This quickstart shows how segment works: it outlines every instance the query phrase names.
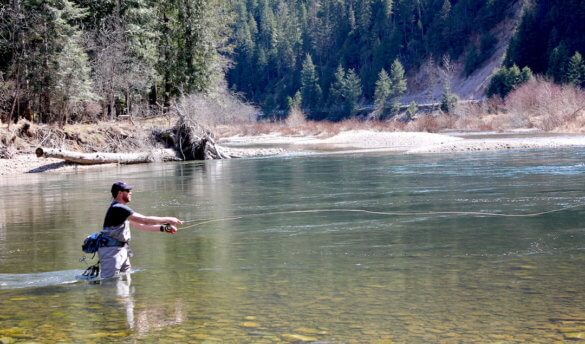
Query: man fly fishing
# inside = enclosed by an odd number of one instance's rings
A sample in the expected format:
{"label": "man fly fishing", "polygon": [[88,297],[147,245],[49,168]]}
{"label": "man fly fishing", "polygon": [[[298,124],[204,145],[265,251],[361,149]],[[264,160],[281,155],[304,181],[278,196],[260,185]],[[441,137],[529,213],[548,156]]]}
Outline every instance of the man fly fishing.
{"label": "man fly fishing", "polygon": [[142,231],[153,232],[158,231],[173,234],[177,232],[177,226],[184,222],[174,217],[161,217],[141,215],[126,205],[132,200],[132,186],[120,181],[113,184],[111,188],[111,192],[113,200],[106,213],[103,228],[101,232],[103,240],[98,251],[101,278],[109,278],[118,276],[121,274],[129,272],[131,266],[129,258],[133,255],[127,243],[131,239],[130,229],[130,223],[135,228]]}

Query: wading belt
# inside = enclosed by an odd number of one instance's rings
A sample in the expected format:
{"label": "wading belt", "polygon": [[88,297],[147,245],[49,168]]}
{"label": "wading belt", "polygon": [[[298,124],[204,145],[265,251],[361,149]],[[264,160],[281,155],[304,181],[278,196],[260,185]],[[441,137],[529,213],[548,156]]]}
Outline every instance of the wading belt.
{"label": "wading belt", "polygon": [[122,247],[128,244],[126,243],[128,242],[123,242],[106,235],[102,234],[101,248],[102,247]]}

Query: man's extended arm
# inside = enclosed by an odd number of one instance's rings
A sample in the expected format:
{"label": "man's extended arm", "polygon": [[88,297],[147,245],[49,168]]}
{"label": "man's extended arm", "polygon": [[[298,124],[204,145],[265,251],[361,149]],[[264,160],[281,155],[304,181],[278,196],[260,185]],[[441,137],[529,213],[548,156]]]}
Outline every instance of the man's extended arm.
{"label": "man's extended arm", "polygon": [[176,226],[184,222],[174,217],[168,217],[146,216],[142,215],[138,213],[134,213],[127,218],[133,226],[135,228],[142,231],[147,231],[151,232],[160,231],[161,225],[169,224],[172,226],[168,232],[174,234],[177,230]]}

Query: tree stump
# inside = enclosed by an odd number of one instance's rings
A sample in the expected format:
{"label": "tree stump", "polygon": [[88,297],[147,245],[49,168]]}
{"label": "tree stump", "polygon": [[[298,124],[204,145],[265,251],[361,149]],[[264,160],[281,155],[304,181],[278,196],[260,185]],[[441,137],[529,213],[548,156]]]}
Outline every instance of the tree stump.
{"label": "tree stump", "polygon": [[185,116],[181,116],[174,128],[175,148],[180,156],[185,160],[202,160],[225,159],[233,158],[229,154],[216,144],[210,131],[207,130],[195,122],[188,120]]}

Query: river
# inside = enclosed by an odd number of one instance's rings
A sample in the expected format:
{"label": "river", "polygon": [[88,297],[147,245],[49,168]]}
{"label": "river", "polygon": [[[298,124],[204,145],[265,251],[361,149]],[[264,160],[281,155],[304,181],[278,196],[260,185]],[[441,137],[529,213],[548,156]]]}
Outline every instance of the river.
{"label": "river", "polygon": [[[552,151],[514,151],[468,154],[407,155],[379,154],[321,155],[126,166],[63,174],[36,174],[2,178],[0,200],[0,341],[69,342],[251,342],[255,343],[306,342],[362,343],[507,342],[544,343],[585,338],[585,232],[582,219],[585,214],[585,152],[576,148]],[[129,279],[92,284],[74,279],[89,263],[80,262],[82,238],[100,229],[109,200],[109,186],[118,179],[134,185],[132,208],[145,215],[176,216],[187,222],[176,235],[132,231],[133,273]]]}

